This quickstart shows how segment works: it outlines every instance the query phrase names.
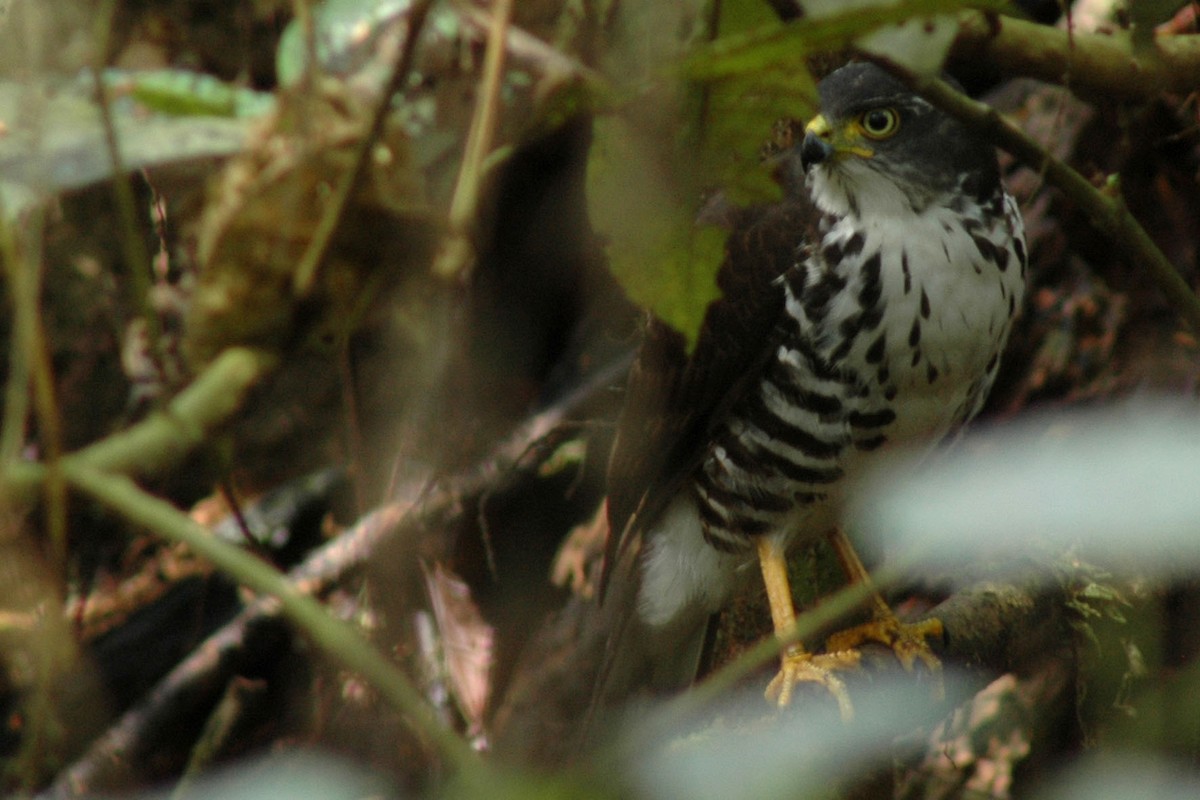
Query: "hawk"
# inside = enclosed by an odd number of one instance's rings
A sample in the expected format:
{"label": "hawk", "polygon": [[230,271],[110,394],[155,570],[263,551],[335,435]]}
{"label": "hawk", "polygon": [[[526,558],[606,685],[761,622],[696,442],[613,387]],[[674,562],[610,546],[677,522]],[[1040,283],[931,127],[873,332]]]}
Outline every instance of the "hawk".
{"label": "hawk", "polygon": [[[784,156],[786,198],[778,204],[736,212],[718,281],[722,296],[710,306],[690,356],[680,335],[661,322],[650,321],[630,378],[609,467],[609,538],[601,586],[612,630],[593,701],[608,707],[639,691],[680,689],[695,678],[709,617],[723,607],[758,559],[777,634],[786,634],[795,620],[784,556],[791,545],[830,535],[852,579],[867,580],[866,571],[834,523],[847,476],[889,444],[924,442],[931,446],[968,422],[983,406],[1024,293],[1027,259],[1019,208],[1001,184],[995,150],[971,130],[936,108],[873,63],[851,63],[828,75],[818,86],[821,113],[806,125],[803,141]],[[915,657],[937,665],[923,638],[941,626],[905,626],[877,597],[875,623],[830,643],[825,654],[810,654],[797,644],[787,648],[767,694],[784,705],[799,680],[826,684],[848,715],[850,706],[835,669],[856,657],[849,649],[865,636],[884,640],[909,667]]]}

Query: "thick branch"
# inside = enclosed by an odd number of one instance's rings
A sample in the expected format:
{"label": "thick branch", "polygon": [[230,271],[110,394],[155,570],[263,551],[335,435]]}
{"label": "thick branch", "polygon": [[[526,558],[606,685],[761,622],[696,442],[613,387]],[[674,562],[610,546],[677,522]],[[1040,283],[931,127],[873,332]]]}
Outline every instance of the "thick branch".
{"label": "thick branch", "polygon": [[1009,75],[1024,75],[1067,86],[1080,95],[1100,99],[1143,102],[1163,91],[1191,94],[1200,84],[1200,35],[1158,36],[1150,47],[1137,49],[1127,31],[1107,33],[1071,33],[1057,28],[1016,19],[968,11],[960,18],[960,30],[951,55],[972,60],[984,59],[1000,67]]}

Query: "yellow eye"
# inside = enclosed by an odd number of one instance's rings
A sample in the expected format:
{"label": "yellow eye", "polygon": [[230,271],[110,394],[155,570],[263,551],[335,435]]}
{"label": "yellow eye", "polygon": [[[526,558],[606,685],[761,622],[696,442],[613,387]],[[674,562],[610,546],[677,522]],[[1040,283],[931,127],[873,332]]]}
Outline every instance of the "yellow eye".
{"label": "yellow eye", "polygon": [[899,115],[894,109],[888,108],[871,109],[862,114],[859,120],[859,124],[864,134],[873,139],[885,139],[895,134],[901,125]]}

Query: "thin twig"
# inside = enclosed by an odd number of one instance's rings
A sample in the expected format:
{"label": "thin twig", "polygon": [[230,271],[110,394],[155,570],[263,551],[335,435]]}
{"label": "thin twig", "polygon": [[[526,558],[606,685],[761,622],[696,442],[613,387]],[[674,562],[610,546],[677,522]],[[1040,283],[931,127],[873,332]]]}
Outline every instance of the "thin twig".
{"label": "thin twig", "polygon": [[108,156],[112,166],[112,190],[120,227],[120,240],[125,267],[124,272],[129,278],[129,300],[132,307],[138,310],[145,322],[149,341],[154,345],[151,349],[156,365],[158,360],[157,347],[161,341],[161,324],[151,302],[150,257],[141,232],[132,186],[122,157],[113,114],[103,76],[105,65],[103,61],[110,45],[113,19],[116,9],[116,0],[105,0],[98,9],[97,23],[98,29],[94,38],[97,45],[98,60],[91,70]]}
{"label": "thin twig", "polygon": [[402,88],[412,69],[418,44],[432,0],[415,0],[407,14],[407,31],[403,47],[388,82],[383,88],[369,126],[357,145],[350,168],[344,174],[314,230],[309,244],[297,265],[293,281],[293,289],[300,298],[307,295],[314,285],[319,267],[341,222],[353,193],[357,188],[366,170],[371,150],[381,133],[391,108],[392,99]]}
{"label": "thin twig", "polygon": [[72,464],[63,470],[71,485],[129,520],[170,541],[183,543],[244,586],[277,601],[283,614],[318,647],[327,655],[370,682],[391,705],[413,722],[419,733],[434,745],[438,754],[457,772],[477,767],[478,758],[465,741],[444,726],[406,675],[362,637],[353,626],[335,617],[311,596],[305,593],[276,569],[236,546],[210,535],[208,531],[167,502],[143,491],[128,477],[109,475],[80,464]]}
{"label": "thin twig", "polygon": [[448,229],[433,265],[434,274],[447,279],[461,279],[472,268],[473,254],[469,229],[478,209],[482,183],[484,161],[491,150],[500,109],[500,91],[507,47],[507,34],[512,13],[513,0],[497,0],[493,4],[487,39],[484,64],[478,91],[478,95],[448,216]]}

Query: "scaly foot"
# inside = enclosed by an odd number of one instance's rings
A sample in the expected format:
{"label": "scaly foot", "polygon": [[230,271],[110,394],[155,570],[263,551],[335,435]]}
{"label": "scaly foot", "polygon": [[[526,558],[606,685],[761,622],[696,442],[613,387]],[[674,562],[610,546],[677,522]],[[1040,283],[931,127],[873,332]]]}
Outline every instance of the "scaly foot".
{"label": "scaly foot", "polygon": [[826,641],[826,649],[832,652],[854,650],[867,641],[878,642],[890,648],[904,668],[911,672],[917,661],[921,662],[935,679],[939,697],[944,691],[941,678],[942,665],[940,661],[932,651],[926,639],[932,637],[942,638],[945,629],[939,619],[929,619],[916,623],[903,623],[891,611],[880,613],[871,621],[831,635]]}
{"label": "scaly foot", "polygon": [[780,671],[766,688],[765,696],[782,708],[790,704],[793,688],[797,683],[806,682],[816,683],[825,687],[837,701],[842,718],[847,721],[853,718],[853,708],[843,680],[835,673],[844,670],[858,668],[861,654],[853,650],[847,650],[822,654],[812,654],[795,645],[782,654]]}

